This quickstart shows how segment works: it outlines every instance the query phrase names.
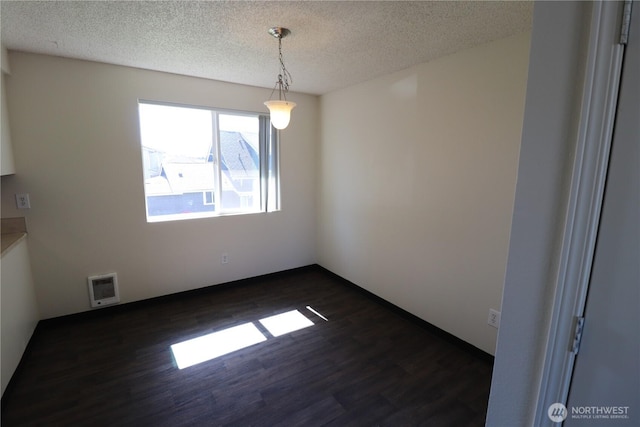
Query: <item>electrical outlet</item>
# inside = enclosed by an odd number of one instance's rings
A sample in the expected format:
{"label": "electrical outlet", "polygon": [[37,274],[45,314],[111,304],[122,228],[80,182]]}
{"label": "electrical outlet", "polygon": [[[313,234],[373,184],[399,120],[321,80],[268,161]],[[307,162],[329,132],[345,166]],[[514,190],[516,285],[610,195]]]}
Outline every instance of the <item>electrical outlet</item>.
{"label": "electrical outlet", "polygon": [[498,329],[500,324],[500,318],[501,312],[498,311],[493,309],[490,309],[489,311],[488,324]]}
{"label": "electrical outlet", "polygon": [[221,263],[223,264],[227,264],[229,261],[229,257],[228,253],[223,253],[221,256]]}
{"label": "electrical outlet", "polygon": [[26,193],[15,194],[17,208],[20,209],[29,209],[30,207],[30,202],[29,195],[30,194]]}

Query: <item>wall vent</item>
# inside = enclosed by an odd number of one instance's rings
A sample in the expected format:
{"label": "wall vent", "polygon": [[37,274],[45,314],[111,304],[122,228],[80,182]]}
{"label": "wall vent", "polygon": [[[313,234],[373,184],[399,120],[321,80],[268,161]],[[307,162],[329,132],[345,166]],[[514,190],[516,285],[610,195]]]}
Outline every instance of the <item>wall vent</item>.
{"label": "wall vent", "polygon": [[120,302],[117,280],[117,274],[115,273],[105,274],[88,277],[88,284],[91,307],[100,307],[113,304]]}

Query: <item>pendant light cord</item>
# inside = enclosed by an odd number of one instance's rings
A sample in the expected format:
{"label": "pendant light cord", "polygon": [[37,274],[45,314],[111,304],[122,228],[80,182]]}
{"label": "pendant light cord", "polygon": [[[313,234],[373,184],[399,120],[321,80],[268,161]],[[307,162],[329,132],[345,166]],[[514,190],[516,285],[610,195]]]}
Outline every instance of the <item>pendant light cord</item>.
{"label": "pendant light cord", "polygon": [[286,102],[286,93],[289,89],[289,85],[293,82],[292,76],[286,68],[284,63],[282,51],[282,37],[277,37],[279,44],[279,50],[280,72],[278,75],[278,79],[273,89],[269,98],[270,98],[278,87],[279,92],[279,100],[283,100],[283,97]]}

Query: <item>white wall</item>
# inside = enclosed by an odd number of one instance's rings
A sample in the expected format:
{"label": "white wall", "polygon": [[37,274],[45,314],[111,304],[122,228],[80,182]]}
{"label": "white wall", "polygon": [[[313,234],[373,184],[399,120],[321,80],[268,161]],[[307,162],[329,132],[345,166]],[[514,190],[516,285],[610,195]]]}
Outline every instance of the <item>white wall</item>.
{"label": "white wall", "polygon": [[[12,74],[6,79],[16,171],[16,175],[2,178],[2,213],[5,217],[26,215],[34,277],[42,319],[89,310],[86,276],[112,271],[118,272],[121,302],[129,302],[315,263],[315,191],[318,100],[313,96],[291,94],[298,106],[293,112],[291,125],[282,134],[282,212],[151,224],[146,224],[137,110],[137,98],[252,111],[267,111],[262,102],[268,98],[270,90],[110,65],[30,54],[10,52]],[[13,196],[17,192],[30,193],[32,209],[17,212]],[[220,255],[229,252],[230,264],[220,265]]]}
{"label": "white wall", "polygon": [[6,48],[2,45],[0,46],[1,56],[1,61],[0,84],[1,88],[0,105],[1,124],[0,128],[0,148],[0,175],[5,175],[15,173],[11,135],[9,123],[9,115],[7,105],[5,86],[5,74],[10,74],[10,70]]}
{"label": "white wall", "polygon": [[585,45],[589,25],[590,7],[589,2],[535,2],[529,74],[514,212],[503,301],[502,320],[494,367],[486,426],[531,426],[533,422],[553,299],[558,260],[566,209],[577,129],[584,65]]}
{"label": "white wall", "polygon": [[318,256],[321,265],[431,323],[493,355],[496,343],[496,330],[487,325],[489,308],[500,309],[514,196],[527,75],[530,34],[525,33],[458,53],[321,97],[321,150],[319,159]]}

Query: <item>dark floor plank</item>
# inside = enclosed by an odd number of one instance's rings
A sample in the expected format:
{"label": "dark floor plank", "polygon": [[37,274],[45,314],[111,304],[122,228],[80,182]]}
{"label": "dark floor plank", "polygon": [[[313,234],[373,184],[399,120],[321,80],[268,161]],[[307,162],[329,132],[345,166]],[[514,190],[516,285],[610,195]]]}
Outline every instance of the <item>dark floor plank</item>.
{"label": "dark floor plank", "polygon": [[[115,308],[40,323],[19,368],[2,400],[2,426],[116,426],[300,426],[425,425],[434,426],[483,426],[491,377],[491,363],[442,336],[348,285],[344,281],[318,267],[314,266],[276,275]],[[171,344],[251,321],[269,338],[264,342],[179,371],[170,350]],[[313,326],[278,337],[269,335],[258,319],[295,309],[314,322]],[[306,309],[308,305],[328,318],[328,322]]]}

